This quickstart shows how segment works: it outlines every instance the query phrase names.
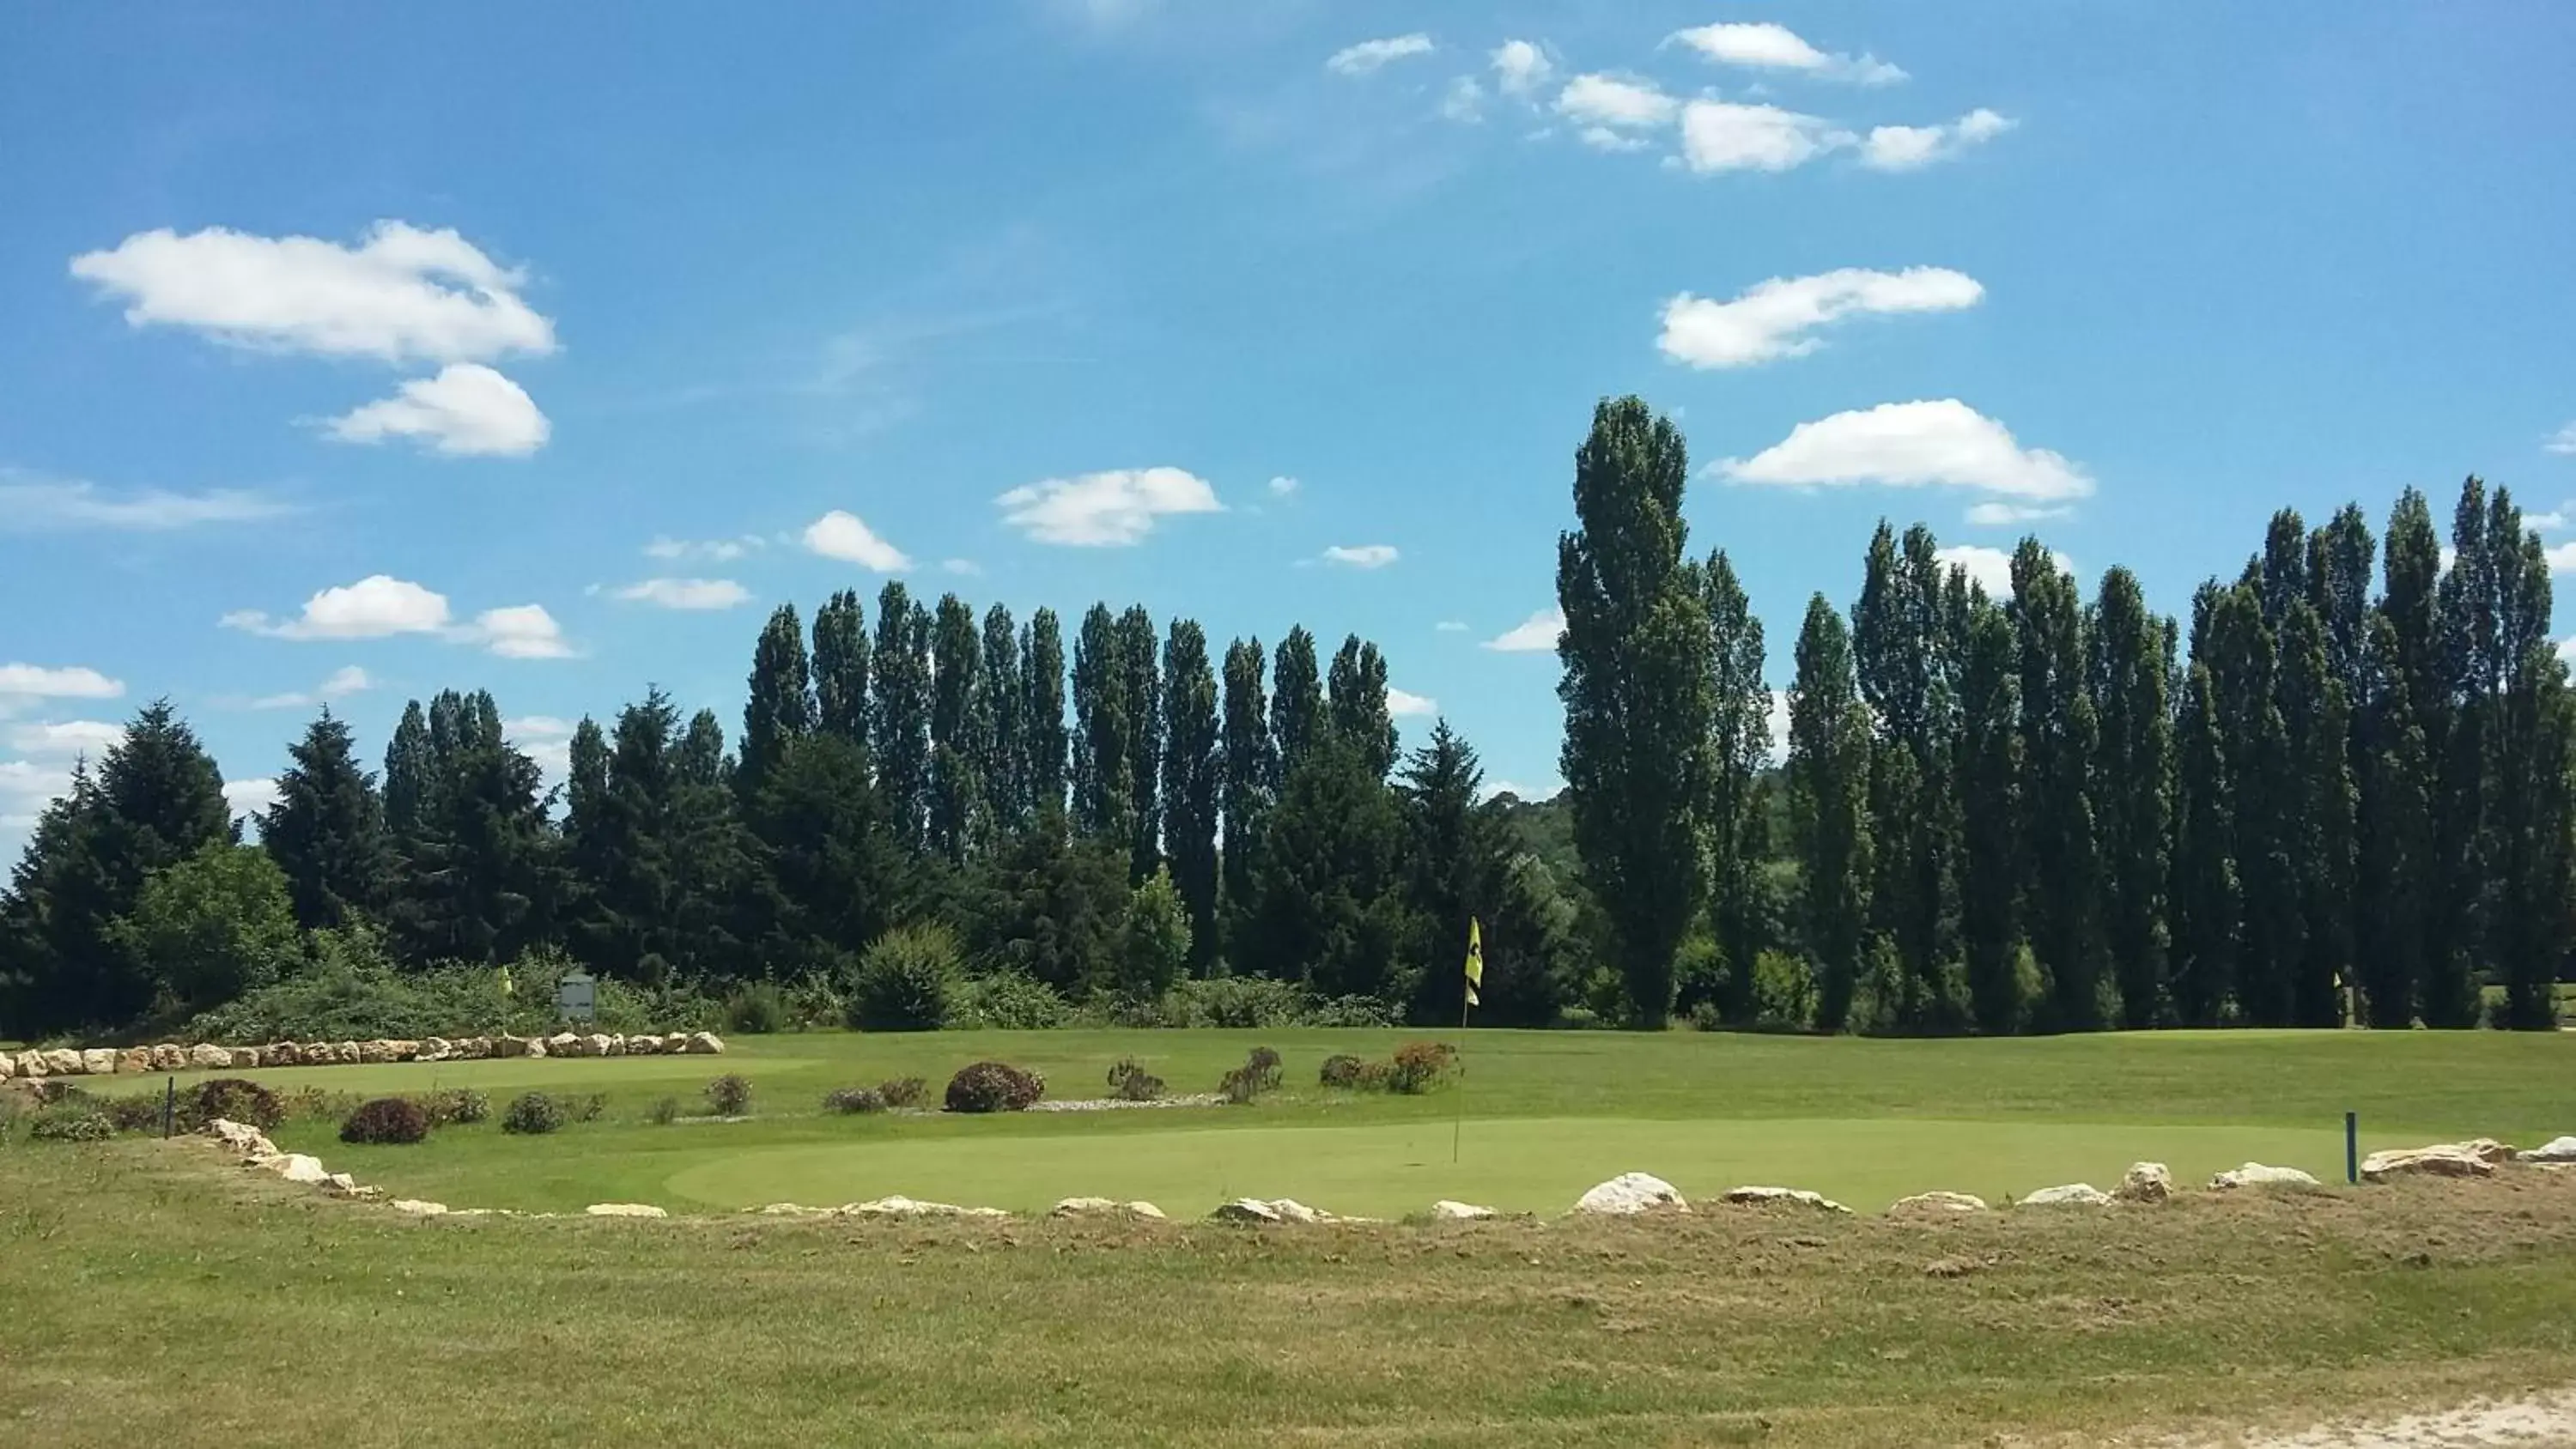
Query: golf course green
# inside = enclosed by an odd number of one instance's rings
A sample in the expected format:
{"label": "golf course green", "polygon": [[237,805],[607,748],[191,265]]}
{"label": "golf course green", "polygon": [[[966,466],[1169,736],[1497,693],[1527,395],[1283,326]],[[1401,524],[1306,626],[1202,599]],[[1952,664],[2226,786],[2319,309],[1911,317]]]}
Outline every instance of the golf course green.
{"label": "golf course green", "polygon": [[[2108,1186],[2132,1160],[2163,1160],[2187,1183],[2252,1159],[2341,1180],[2343,1112],[2360,1114],[2363,1150],[2475,1135],[2536,1140],[2576,1129],[2576,1037],[2489,1034],[2179,1033],[1978,1041],[1820,1039],[1708,1034],[1450,1032],[1462,1050],[1460,1075],[1421,1097],[1320,1087],[1316,1070],[1336,1052],[1377,1058],[1432,1032],[1304,1030],[1275,1032],[1082,1031],[900,1035],[821,1033],[734,1038],[726,1055],[280,1069],[251,1073],[276,1087],[367,1095],[469,1085],[501,1102],[524,1090],[602,1098],[598,1116],[541,1139],[508,1135],[493,1121],[442,1128],[420,1146],[343,1146],[328,1115],[290,1120],[277,1140],[395,1194],[461,1205],[564,1211],[607,1200],[654,1203],[678,1212],[733,1211],[778,1202],[826,1205],[893,1195],[1029,1211],[1080,1194],[1145,1199],[1192,1217],[1233,1196],[1290,1197],[1339,1213],[1400,1217],[1447,1197],[1512,1211],[1561,1212],[1589,1186],[1623,1171],[1650,1171],[1697,1197],[1751,1182],[1814,1189],[1865,1211],[1937,1187],[2001,1200],[2074,1180]],[[933,1104],[950,1073],[973,1060],[999,1059],[1044,1072],[1051,1101],[1101,1097],[1110,1065],[1133,1058],[1181,1093],[1204,1093],[1258,1044],[1283,1055],[1284,1087],[1253,1105],[969,1116],[935,1113],[838,1116],[821,1109],[825,1091],[911,1075],[928,1079]],[[743,1120],[711,1120],[702,1088],[724,1072],[752,1081],[753,1109]],[[655,1121],[668,1098],[678,1120]]]}

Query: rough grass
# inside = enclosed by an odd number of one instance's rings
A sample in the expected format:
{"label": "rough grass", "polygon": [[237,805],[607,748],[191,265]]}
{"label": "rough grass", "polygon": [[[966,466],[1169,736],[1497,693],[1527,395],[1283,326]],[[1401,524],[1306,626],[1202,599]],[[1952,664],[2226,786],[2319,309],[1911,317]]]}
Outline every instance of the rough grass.
{"label": "rough grass", "polygon": [[[520,1090],[606,1094],[602,1120],[568,1126],[536,1152],[487,1124],[442,1129],[419,1148],[344,1148],[331,1123],[290,1123],[279,1142],[400,1193],[462,1205],[565,1211],[612,1198],[704,1212],[783,1200],[827,1204],[893,1193],[1022,1209],[1078,1194],[1143,1197],[1192,1216],[1231,1195],[1292,1196],[1341,1212],[1400,1216],[1444,1196],[1511,1209],[1560,1211],[1590,1184],[1622,1170],[1649,1170],[1698,1195],[1753,1181],[1816,1189],[1866,1209],[1936,1186],[1998,1198],[2076,1179],[2106,1186],[2131,1159],[2167,1160],[2186,1182],[2251,1158],[2340,1177],[2342,1112],[2361,1112],[2364,1150],[2479,1134],[2534,1141],[2576,1130],[2576,1036],[2485,1033],[2180,1033],[1986,1041],[1821,1040],[1684,1033],[1065,1031],[862,1035],[841,1032],[738,1038],[727,1056],[305,1068],[252,1073],[274,1084],[368,1093],[473,1085],[499,1101]],[[1205,1091],[1258,1044],[1283,1053],[1287,1087],[1253,1107],[989,1117],[824,1115],[818,1104],[829,1087],[902,1075],[940,1081],[971,1060],[1003,1059],[1091,1093],[1111,1063],[1130,1056],[1180,1092]],[[1335,1051],[1380,1057],[1421,1036],[1462,1042],[1463,1079],[1423,1098],[1320,1088],[1314,1069]],[[650,1106],[667,1095],[695,1104],[706,1081],[730,1071],[752,1079],[764,1109],[752,1122],[652,1124]]]}
{"label": "rough grass", "polygon": [[1255,1230],[1198,1225],[793,1223],[733,1217],[651,1223],[405,1220],[380,1207],[330,1202],[224,1166],[204,1147],[131,1141],[96,1147],[10,1147],[0,1162],[0,1418],[11,1441],[65,1447],[151,1443],[547,1443],[1176,1445],[1261,1442],[1322,1445],[1495,1445],[2101,1443],[2576,1382],[2576,1177],[2518,1173],[2500,1182],[2182,1200],[2159,1209],[2001,1214],[1926,1223],[1724,1208],[1677,1220]]}

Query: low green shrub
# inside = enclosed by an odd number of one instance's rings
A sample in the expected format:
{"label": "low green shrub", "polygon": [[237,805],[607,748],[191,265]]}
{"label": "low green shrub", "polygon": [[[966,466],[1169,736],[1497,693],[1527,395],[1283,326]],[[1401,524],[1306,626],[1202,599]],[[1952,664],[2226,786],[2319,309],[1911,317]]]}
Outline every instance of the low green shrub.
{"label": "low green shrub", "polygon": [[551,1133],[563,1126],[564,1114],[558,1104],[545,1093],[530,1092],[513,1099],[503,1113],[501,1124],[503,1131],[511,1134],[534,1135]]}
{"label": "low green shrub", "polygon": [[861,956],[849,997],[849,1024],[861,1030],[888,1031],[937,1030],[949,1024],[960,971],[960,951],[948,928],[934,923],[901,927],[877,937]]}
{"label": "low green shrub", "polygon": [[28,1127],[29,1136],[36,1140],[79,1142],[107,1141],[116,1135],[116,1125],[107,1112],[90,1103],[67,1102],[44,1108],[34,1115]]}
{"label": "low green shrub", "polygon": [[590,1123],[601,1119],[605,1114],[608,1098],[603,1094],[594,1093],[559,1099],[568,1121],[576,1123]]}
{"label": "low green shrub", "polygon": [[920,1107],[927,1098],[927,1083],[921,1077],[907,1077],[889,1080],[880,1084],[876,1090],[890,1109],[908,1109]]}
{"label": "low green shrub", "polygon": [[1163,1079],[1148,1072],[1132,1059],[1122,1059],[1109,1070],[1107,1079],[1113,1099],[1127,1101],[1151,1101],[1160,1099],[1166,1093]]}
{"label": "low green shrub", "polygon": [[816,971],[803,975],[785,989],[784,996],[788,1025],[793,1029],[802,1031],[840,1026],[845,1021],[848,1008],[847,998],[826,974]]}
{"label": "low green shrub", "polygon": [[239,1078],[213,1078],[200,1083],[180,1098],[177,1114],[180,1130],[194,1132],[221,1118],[257,1128],[264,1132],[274,1130],[286,1120],[286,1107],[276,1093],[259,1083]]}
{"label": "low green shrub", "polygon": [[1260,1096],[1277,1088],[1282,1080],[1282,1061],[1276,1051],[1265,1046],[1253,1049],[1242,1066],[1227,1072],[1220,1083],[1220,1092],[1229,1104],[1248,1105]]}
{"label": "low green shrub", "polygon": [[727,1032],[754,1035],[774,1034],[786,1029],[790,1022],[790,1012],[786,996],[775,983],[761,980],[737,989],[725,1002],[723,1018]]}
{"label": "low green shrub", "polygon": [[433,1127],[478,1123],[489,1117],[490,1099],[484,1092],[468,1088],[452,1088],[433,1091],[418,1099]]}
{"label": "low green shrub", "polygon": [[859,1087],[844,1087],[827,1092],[823,1099],[824,1111],[847,1115],[882,1113],[887,1109],[887,1101],[878,1089]]}
{"label": "low green shrub", "polygon": [[164,1097],[157,1093],[112,1096],[106,1099],[104,1108],[112,1123],[120,1132],[159,1133],[164,1125]]}
{"label": "low green shrub", "polygon": [[988,1113],[1025,1110],[1043,1097],[1044,1079],[1040,1074],[995,1061],[973,1063],[957,1072],[948,1084],[945,1095],[945,1110],[955,1113]]}
{"label": "low green shrub", "polygon": [[751,1109],[753,1094],[753,1084],[742,1075],[729,1073],[712,1080],[705,1086],[704,1095],[713,1113],[721,1117],[737,1117],[748,1115]]}
{"label": "low green shrub", "polygon": [[1350,1089],[1359,1086],[1366,1065],[1361,1058],[1348,1054],[1336,1054],[1327,1058],[1322,1065],[1319,1076],[1320,1084],[1327,1087]]}
{"label": "low green shrub", "polygon": [[280,1106],[285,1117],[297,1120],[332,1121],[344,1119],[363,1099],[355,1093],[314,1086],[303,1086],[291,1090],[280,1097]]}
{"label": "low green shrub", "polygon": [[1016,972],[1004,971],[960,981],[952,996],[948,1026],[952,1029],[1024,1030],[1054,1029],[1069,1024],[1074,1014],[1070,1006],[1047,984]]}
{"label": "low green shrub", "polygon": [[342,1125],[338,1136],[342,1142],[352,1144],[410,1144],[424,1141],[430,1132],[430,1115],[420,1104],[402,1097],[383,1097],[364,1102]]}
{"label": "low green shrub", "polygon": [[1447,1043],[1431,1042],[1413,1042],[1400,1047],[1391,1059],[1386,1076],[1386,1089],[1399,1094],[1418,1095],[1430,1091],[1454,1070],[1457,1049]]}
{"label": "low green shrub", "polygon": [[667,1126],[676,1121],[680,1114],[680,1103],[676,1097],[665,1096],[656,1100],[648,1110],[648,1120],[655,1125]]}

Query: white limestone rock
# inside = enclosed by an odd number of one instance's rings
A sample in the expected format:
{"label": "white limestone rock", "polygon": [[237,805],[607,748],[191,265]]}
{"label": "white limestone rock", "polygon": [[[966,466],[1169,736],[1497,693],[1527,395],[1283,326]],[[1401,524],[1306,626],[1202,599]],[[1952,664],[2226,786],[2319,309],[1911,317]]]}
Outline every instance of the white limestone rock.
{"label": "white limestone rock", "polygon": [[1660,1210],[1688,1211],[1688,1203],[1670,1183],[1646,1173],[1630,1172],[1599,1184],[1582,1195],[1572,1210],[1578,1213],[1612,1215],[1631,1215]]}
{"label": "white limestone rock", "polygon": [[586,1215],[593,1217],[643,1219],[662,1219],[670,1216],[665,1209],[654,1205],[626,1203],[601,1203],[588,1205],[585,1210]]}
{"label": "white limestone rock", "polygon": [[1812,1191],[1769,1186],[1741,1186],[1725,1192],[1723,1201],[1736,1205],[1752,1205],[1795,1204],[1830,1213],[1848,1215],[1851,1211],[1847,1207]]}
{"label": "white limestone rock", "polygon": [[2210,1182],[2211,1189],[2224,1191],[2251,1188],[2295,1187],[2317,1187],[2322,1185],[2314,1176],[2300,1169],[2271,1166],[2249,1161],[2238,1168],[2218,1173]]}
{"label": "white limestone rock", "polygon": [[2172,1174],[2165,1164],[2149,1162],[2133,1163],[2112,1195],[2117,1201],[2135,1204],[2155,1204],[2169,1201],[2173,1191]]}
{"label": "white limestone rock", "polygon": [[1496,1210],[1488,1206],[1474,1205],[1452,1200],[1441,1200],[1432,1204],[1431,1215],[1435,1220],[1450,1221],[1478,1221],[1494,1219],[1498,1216]]}
{"label": "white limestone rock", "polygon": [[2529,1164],[2563,1164],[2576,1163],[2576,1136],[2561,1136],[2537,1148],[2516,1153],[2516,1160]]}
{"label": "white limestone rock", "polygon": [[2435,1176],[2457,1178],[2489,1177],[2493,1175],[2496,1166],[2470,1144],[2440,1144],[2416,1149],[2389,1150],[2371,1154],[2361,1165],[2361,1177],[2375,1183],[2402,1176]]}
{"label": "white limestone rock", "polygon": [[1099,1197],[1074,1197],[1061,1200],[1047,1214],[1054,1218],[1099,1217],[1127,1217],[1160,1220],[1166,1216],[1155,1204],[1143,1201],[1121,1201]]}
{"label": "white limestone rock", "polygon": [[2021,1199],[2021,1206],[2106,1206],[2114,1200],[2111,1196],[2087,1184],[2070,1184],[2038,1190]]}
{"label": "white limestone rock", "polygon": [[426,1200],[396,1199],[389,1205],[395,1213],[418,1217],[437,1217],[449,1215],[449,1209],[443,1204]]}
{"label": "white limestone rock", "polygon": [[1899,1199],[1889,1209],[1890,1214],[1945,1214],[1982,1212],[1988,1210],[1988,1204],[1981,1198],[1974,1195],[1942,1190],[1936,1190]]}

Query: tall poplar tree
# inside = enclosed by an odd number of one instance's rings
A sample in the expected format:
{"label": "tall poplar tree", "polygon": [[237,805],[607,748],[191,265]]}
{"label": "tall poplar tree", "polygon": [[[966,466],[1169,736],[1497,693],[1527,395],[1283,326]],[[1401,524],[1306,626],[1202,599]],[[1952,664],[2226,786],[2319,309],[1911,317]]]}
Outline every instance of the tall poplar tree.
{"label": "tall poplar tree", "polygon": [[1218,711],[1218,685],[1210,663],[1204,631],[1194,620],[1178,619],[1170,625],[1162,665],[1164,709],[1163,780],[1164,839],[1172,883],[1190,920],[1191,934],[1190,961],[1194,974],[1203,974],[1220,949],[1218,837],[1223,768]]}
{"label": "tall poplar tree", "polygon": [[2305,950],[2306,919],[2297,854],[2304,790],[2279,702],[2277,639],[2263,616],[2262,576],[2258,562],[2235,586],[2219,591],[2211,609],[2208,644],[2214,695],[2225,738],[2234,828],[2232,849],[2243,910],[2234,978],[2235,998],[2248,1022],[2259,1025],[2287,1026],[2296,1019],[2297,984]]}
{"label": "tall poplar tree", "polygon": [[1020,652],[1021,729],[1023,744],[1023,776],[1031,810],[1038,821],[1062,813],[1066,807],[1069,743],[1065,718],[1065,659],[1059,623],[1053,609],[1037,608],[1023,630]]}
{"label": "tall poplar tree", "polygon": [[1131,796],[1128,819],[1130,833],[1131,885],[1141,885],[1162,868],[1160,841],[1162,810],[1160,797],[1163,726],[1158,659],[1160,642],[1149,613],[1140,605],[1132,605],[1120,616],[1117,628],[1119,665],[1117,676],[1125,698],[1129,756],[1127,778]]}
{"label": "tall poplar tree", "polygon": [[2358,807],[2356,968],[2364,1020],[2373,1027],[2403,1029],[2415,1021],[2417,980],[2424,961],[2431,826],[2430,776],[2422,720],[2413,705],[2398,630],[2386,610],[2370,614],[2367,635]]}
{"label": "tall poplar tree", "polygon": [[2046,983],[2041,1022],[2052,1031],[2092,1030],[2104,1025],[2099,847],[2091,795],[2091,775],[2099,728],[2086,690],[2082,613],[2074,581],[2035,539],[2024,539],[2011,561],[2014,599],[2010,610],[2017,630],[2024,779],[2023,860],[2029,872],[2024,895],[2031,944]]}
{"label": "tall poplar tree", "polygon": [[1727,966],[1720,1006],[1725,1021],[1748,1024],[1756,1014],[1752,972],[1761,946],[1760,871],[1769,846],[1760,780],[1771,753],[1764,630],[1723,549],[1713,552],[1702,570],[1703,604],[1709,623],[1711,685],[1709,795],[1703,819],[1710,869],[1709,921]]}
{"label": "tall poplar tree", "polygon": [[1978,589],[1971,593],[1961,621],[1960,728],[1956,750],[1963,823],[1960,862],[1961,932],[1971,1013],[1978,1030],[1992,1036],[2020,1031],[2030,1004],[2019,971],[2022,864],[2018,821],[2023,817],[2017,636],[2009,616]]}
{"label": "tall poplar tree", "polygon": [[837,591],[816,613],[813,626],[812,668],[815,702],[815,727],[864,748],[868,744],[870,651],[863,606],[855,590]]}
{"label": "tall poplar tree", "polygon": [[1133,840],[1133,819],[1131,694],[1124,682],[1124,650],[1117,621],[1104,604],[1095,604],[1085,615],[1076,640],[1072,672],[1072,695],[1075,723],[1072,820],[1076,829],[1086,835],[1106,837],[1125,844]]}
{"label": "tall poplar tree", "polygon": [[1351,634],[1335,654],[1328,676],[1328,709],[1335,730],[1354,746],[1364,763],[1384,778],[1395,764],[1397,737],[1389,706],[1387,665],[1377,647]]}
{"label": "tall poplar tree", "polygon": [[926,610],[912,600],[901,581],[893,581],[881,590],[869,678],[869,739],[880,795],[893,823],[895,838],[908,849],[919,850],[924,842],[931,786],[929,729],[931,709],[930,617]]}
{"label": "tall poplar tree", "polygon": [[1019,650],[1013,618],[1006,606],[997,603],[988,610],[983,621],[981,667],[977,677],[974,712],[982,723],[981,750],[976,765],[997,837],[1026,828],[1032,819],[1030,787],[1027,776],[1027,743],[1023,736],[1024,703]]}
{"label": "tall poplar tree", "polygon": [[2576,747],[2576,705],[2571,707],[2566,672],[2548,637],[2553,602],[2548,560],[2536,534],[2528,532],[2508,490],[2499,487],[2492,497],[2488,534],[2495,557],[2495,632],[2484,707],[2491,714],[2492,783],[2480,864],[2489,903],[2483,937],[2486,957],[2503,992],[2494,1023],[2515,1029],[2548,1030],[2558,1025],[2555,984],[2576,934],[2576,877],[2571,877],[2571,831],[2576,829],[2576,804],[2571,804],[2571,747]]}
{"label": "tall poplar tree", "polygon": [[1566,725],[1560,760],[1577,843],[1637,1025],[1659,1029],[1671,1014],[1674,953],[1699,910],[1705,889],[1700,816],[1706,802],[1712,698],[1708,627],[1697,570],[1684,559],[1687,530],[1680,511],[1689,470],[1685,441],[1673,424],[1633,397],[1600,403],[1575,463],[1574,502],[1578,527],[1559,538],[1557,593],[1567,624],[1559,643]]}
{"label": "tall poplar tree", "polygon": [[936,608],[932,642],[932,698],[929,726],[931,757],[927,839],[931,848],[953,864],[961,863],[988,831],[979,763],[988,754],[989,721],[980,715],[982,663],[979,632],[973,610],[953,593],[943,595]]}
{"label": "tall poplar tree", "polygon": [[1222,868],[1229,960],[1235,955],[1233,943],[1245,928],[1254,902],[1263,824],[1276,798],[1280,780],[1277,747],[1271,733],[1264,679],[1265,655],[1258,639],[1237,639],[1230,644],[1224,661],[1222,748]]}
{"label": "tall poplar tree", "polygon": [[2283,618],[2277,695],[2297,778],[2288,782],[2294,821],[2287,833],[2302,910],[2299,952],[2290,982],[2290,1014],[2294,1025],[2326,1027],[2344,1024],[2342,992],[2354,975],[2352,923],[2357,865],[2357,801],[2350,763],[2351,712],[2342,681],[2334,675],[2329,634],[2323,618],[2306,598],[2290,603]]}
{"label": "tall poplar tree", "polygon": [[2167,974],[2170,942],[2167,901],[2171,862],[2174,767],[2172,676],[2175,642],[2171,623],[2149,614],[2140,582],[2127,568],[2113,567],[2103,576],[2088,633],[2088,684],[2100,732],[2095,771],[2095,819],[2101,845],[2104,935],[2121,997],[2123,1023],[2134,1028],[2162,1025],[2170,1020]]}
{"label": "tall poplar tree", "polygon": [[793,604],[781,604],[773,612],[758,638],[748,682],[739,777],[745,790],[756,790],[768,771],[802,738],[813,731],[815,711],[808,657],[800,618]]}
{"label": "tall poplar tree", "polygon": [[1803,876],[1803,929],[1818,981],[1817,1026],[1830,1032],[1849,1026],[1866,945],[1871,869],[1867,814],[1870,766],[1868,712],[1856,693],[1851,640],[1840,616],[1820,593],[1811,599],[1796,648],[1796,676],[1790,693],[1787,771],[1791,827]]}
{"label": "tall poplar tree", "polygon": [[1308,746],[1330,728],[1314,637],[1301,625],[1290,628],[1274,655],[1274,678],[1270,714],[1282,780]]}
{"label": "tall poplar tree", "polygon": [[[2173,946],[2170,988],[2176,1016],[2183,1026],[2217,1026],[2235,992],[2244,907],[2235,856],[2235,809],[2230,787],[2228,727],[2219,705],[2214,674],[2207,653],[2197,648],[2186,673],[2177,730],[2176,826],[2170,888]],[[2200,613],[2214,617],[2216,590],[2205,590]]]}
{"label": "tall poplar tree", "polygon": [[1941,629],[1942,576],[1934,536],[1919,524],[1907,531],[1901,552],[1891,526],[1882,520],[1868,548],[1862,594],[1853,611],[1852,634],[1858,688],[1875,724],[1869,778],[1873,925],[1894,950],[1902,975],[1899,1000],[1887,1004],[1895,1024],[1942,1029],[1958,1026],[1966,1010],[1963,985],[1956,977],[1956,805],[1949,767],[1956,712],[1956,684]]}

